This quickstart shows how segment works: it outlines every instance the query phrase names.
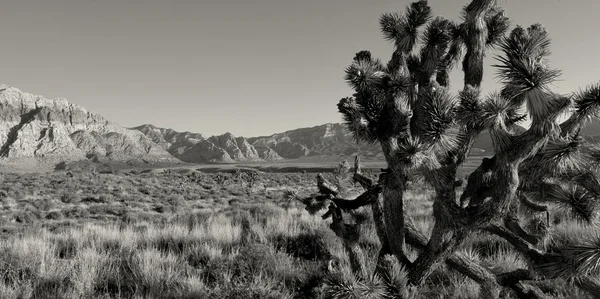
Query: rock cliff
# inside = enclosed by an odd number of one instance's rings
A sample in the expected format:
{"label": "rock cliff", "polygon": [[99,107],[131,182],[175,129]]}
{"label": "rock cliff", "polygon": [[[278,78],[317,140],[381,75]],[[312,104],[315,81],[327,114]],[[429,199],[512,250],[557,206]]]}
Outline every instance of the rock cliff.
{"label": "rock cliff", "polygon": [[180,162],[141,132],[124,128],[115,123],[108,121],[101,116],[87,110],[81,106],[73,104],[62,98],[48,99],[44,97],[23,92],[14,87],[6,85],[0,85],[0,162],[18,162],[20,158],[24,160],[39,159],[57,162],[89,159],[96,161],[123,161],[138,160],[146,163],[159,162],[175,163]]}
{"label": "rock cliff", "polygon": [[277,155],[277,152],[267,147],[257,148],[250,144],[246,138],[242,137],[237,137],[230,133],[204,138],[201,134],[186,132],[179,132],[169,129],[159,128],[153,125],[148,124],[132,128],[143,133],[175,157],[185,162],[198,163],[222,163],[245,162],[273,161],[283,159]]}

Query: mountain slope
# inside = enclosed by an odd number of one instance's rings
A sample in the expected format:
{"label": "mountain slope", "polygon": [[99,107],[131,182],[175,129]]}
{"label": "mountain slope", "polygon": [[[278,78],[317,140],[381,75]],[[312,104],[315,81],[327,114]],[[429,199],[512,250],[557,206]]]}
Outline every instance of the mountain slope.
{"label": "mountain slope", "polygon": [[131,128],[141,132],[175,157],[185,162],[198,163],[222,163],[245,162],[274,161],[283,159],[273,149],[266,147],[257,148],[250,144],[246,138],[242,137],[237,137],[230,133],[226,133],[222,135],[205,138],[200,134],[187,132],[179,132],[169,129],[159,128],[149,124]]}
{"label": "mountain slope", "polygon": [[362,144],[358,145],[353,139],[351,133],[341,124],[336,123],[334,124],[330,123],[308,128],[302,128],[274,134],[269,136],[254,137],[247,139],[256,147],[267,147],[271,148],[284,158],[289,159],[296,159],[308,156],[353,156],[360,152],[362,156],[368,159],[381,160],[383,156],[378,145]]}
{"label": "mountain slope", "polygon": [[[348,159],[359,154],[364,160],[379,161],[384,160],[383,154],[378,144],[357,144],[352,137],[351,133],[340,123],[331,123],[318,126],[297,129],[271,135],[250,138],[236,137],[230,133],[206,138],[199,134],[187,132],[177,132],[170,129],[158,128],[152,125],[144,125],[133,128],[140,131],[174,156],[183,161],[195,163],[228,163],[239,162],[272,161],[287,159],[330,160]],[[471,155],[485,155],[491,152],[492,146],[488,134],[482,134],[476,143]]]}
{"label": "mountain slope", "polygon": [[49,99],[23,92],[14,87],[6,85],[0,85],[0,161],[5,163],[20,162],[27,160],[42,160],[54,162],[85,160],[102,161],[138,161],[143,163],[164,162],[171,163],[180,162],[139,131],[130,130],[108,121],[99,115],[88,111],[84,107],[70,103],[63,98]]}

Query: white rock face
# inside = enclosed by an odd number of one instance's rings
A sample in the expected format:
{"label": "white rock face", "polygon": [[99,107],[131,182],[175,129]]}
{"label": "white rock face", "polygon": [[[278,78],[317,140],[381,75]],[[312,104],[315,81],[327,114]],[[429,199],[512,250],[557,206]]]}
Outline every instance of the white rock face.
{"label": "white rock face", "polygon": [[108,121],[99,115],[88,111],[84,107],[70,103],[63,98],[49,99],[39,96],[25,93],[14,87],[6,85],[0,85],[0,159],[4,160],[24,158],[49,158],[73,161],[84,159],[119,161],[138,160],[148,162],[180,162],[148,138],[141,132],[124,128],[117,124]]}

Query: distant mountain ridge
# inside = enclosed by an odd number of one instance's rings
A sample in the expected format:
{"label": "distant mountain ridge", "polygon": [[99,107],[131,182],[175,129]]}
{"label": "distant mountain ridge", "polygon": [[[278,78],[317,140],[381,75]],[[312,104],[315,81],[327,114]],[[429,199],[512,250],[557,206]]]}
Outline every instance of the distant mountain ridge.
{"label": "distant mountain ridge", "polygon": [[153,125],[147,124],[132,128],[141,132],[175,157],[185,162],[198,163],[221,163],[244,162],[274,161],[283,159],[277,153],[269,148],[262,148],[258,149],[251,145],[246,138],[233,136],[230,132],[222,135],[207,138],[200,134],[187,132],[178,132],[171,129],[159,128]]}
{"label": "distant mountain ridge", "polygon": [[[358,154],[366,160],[379,161],[385,160],[379,144],[357,144],[352,135],[342,123],[330,123],[322,125],[291,130],[266,136],[252,137],[237,137],[230,133],[207,138],[198,133],[178,132],[148,124],[132,128],[140,131],[174,156],[182,161],[194,163],[215,163],[256,162],[290,160],[307,158],[338,159],[350,158]],[[471,154],[476,155],[490,154],[492,147],[491,141],[487,134],[482,134],[476,142]]]}
{"label": "distant mountain ridge", "polygon": [[162,162],[169,163],[182,163],[154,142],[138,131],[127,129],[107,120],[95,113],[88,111],[83,107],[69,102],[62,98],[50,99],[24,92],[14,87],[2,84],[0,88],[0,163],[22,165],[36,161],[58,163],[67,161],[90,160],[95,162],[110,161],[144,163]]}

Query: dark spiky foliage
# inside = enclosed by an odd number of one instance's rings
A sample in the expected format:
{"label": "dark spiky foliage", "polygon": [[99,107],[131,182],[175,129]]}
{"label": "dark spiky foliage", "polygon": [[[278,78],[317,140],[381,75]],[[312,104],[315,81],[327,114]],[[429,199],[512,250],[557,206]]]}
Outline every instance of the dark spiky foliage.
{"label": "dark spiky foliage", "polygon": [[561,138],[550,141],[543,151],[540,154],[540,161],[537,163],[542,166],[544,172],[539,174],[539,177],[548,176],[559,177],[585,170],[589,167],[590,161],[585,152],[581,151],[582,139],[578,134],[567,138]]}
{"label": "dark spiky foliage", "polygon": [[552,253],[548,254],[538,265],[540,269],[546,276],[554,278],[559,277],[577,277],[589,275],[596,276],[600,271],[600,236],[597,235],[588,237],[590,238],[577,244],[565,244],[551,249]]}
{"label": "dark spiky foliage", "polygon": [[380,18],[380,27],[385,39],[394,43],[398,51],[407,53],[410,52],[418,41],[418,28],[426,23],[431,17],[431,10],[426,1],[421,1],[415,2],[406,8],[406,14],[401,14],[396,12],[392,13],[384,13]]}
{"label": "dark spiky foliage", "polygon": [[375,299],[382,299],[387,298],[387,292],[385,283],[376,276],[372,277],[369,279],[365,279],[353,277],[347,277],[347,275],[331,275],[326,278],[324,284],[324,293],[327,298],[338,299],[360,299],[364,298]]}
{"label": "dark spiky foliage", "polygon": [[480,99],[481,93],[480,89],[469,85],[459,93],[459,104],[456,110],[456,118],[458,123],[470,129],[483,128],[484,124],[483,120],[481,117],[483,110],[483,108],[480,103]]}
{"label": "dark spiky foliage", "polygon": [[452,36],[454,26],[452,22],[441,17],[437,17],[426,26],[423,36],[423,46],[420,52],[421,70],[424,74],[422,80],[426,80],[432,74],[441,67],[445,67],[442,60],[449,46]]}
{"label": "dark spiky foliage", "polygon": [[[332,229],[343,241],[349,257],[355,263],[357,255],[350,250],[358,238],[357,218],[341,217],[342,213],[356,215],[351,207],[371,205],[374,223],[382,246],[375,270],[377,276],[388,284],[387,294],[400,293],[403,287],[389,288],[392,275],[386,274],[384,255],[392,254],[406,274],[406,284],[418,287],[424,284],[439,264],[443,263],[481,284],[480,298],[499,298],[502,286],[515,291],[520,298],[544,298],[540,292],[525,289],[527,283],[535,277],[573,277],[595,273],[597,266],[596,244],[574,244],[544,252],[553,232],[549,216],[559,207],[577,220],[588,223],[594,221],[597,198],[600,194],[600,182],[590,168],[594,165],[600,166],[600,151],[586,146],[577,133],[589,118],[600,117],[600,84],[593,85],[571,96],[558,95],[549,87],[561,74],[549,66],[550,36],[540,24],[514,28],[506,37],[510,22],[495,0],[471,0],[463,12],[462,22],[456,23],[442,17],[432,17],[427,1],[418,1],[407,7],[405,13],[385,13],[380,18],[381,30],[386,40],[393,42],[395,48],[388,63],[383,63],[366,51],[359,52],[346,70],[346,80],[355,92],[352,98],[343,98],[337,106],[348,128],[357,140],[380,143],[389,168],[383,170],[376,184],[355,171],[354,177],[367,191],[350,201],[322,191],[304,201],[310,211],[322,210],[330,202],[327,217],[333,219]],[[509,273],[492,273],[475,261],[462,258],[454,253],[468,238],[483,230],[504,239],[531,262],[528,268]],[[422,179],[434,189],[433,204],[434,223],[429,240],[412,229],[410,216],[404,210],[403,200],[407,185],[416,179]],[[479,133],[490,133],[495,156],[482,159],[481,165],[470,174],[463,192],[457,201],[457,175]],[[499,50],[495,67],[503,88],[484,97],[481,90],[486,54]],[[332,296],[368,296],[356,292],[359,280],[365,282],[364,267],[351,267],[361,279],[331,282]],[[455,97],[450,91],[449,72],[461,59],[464,73],[463,89]],[[415,260],[408,259],[404,250],[407,243],[419,251]],[[600,286],[586,280],[585,287],[600,290]],[[569,112],[573,113],[562,125],[558,121]],[[520,225],[529,223],[525,230]],[[532,120],[526,127],[525,120]]]}
{"label": "dark spiky foliage", "polygon": [[353,59],[353,61],[357,62],[362,61],[372,61],[372,57],[371,52],[367,50],[363,50],[355,54],[355,56]]}
{"label": "dark spiky foliage", "polygon": [[587,87],[576,92],[572,96],[574,104],[573,114],[563,125],[565,133],[570,133],[578,130],[592,119],[600,116],[600,83],[596,83],[588,86]]}
{"label": "dark spiky foliage", "polygon": [[497,7],[487,12],[485,20],[488,31],[488,35],[486,43],[487,46],[494,47],[498,45],[501,41],[505,34],[508,30],[510,26],[510,22],[508,16],[507,18],[503,9]]}
{"label": "dark spiky foliage", "polygon": [[379,60],[357,60],[350,65],[346,70],[346,74],[345,79],[352,88],[358,91],[363,91],[375,89],[378,89],[384,81],[382,80],[388,75],[384,72],[384,68]]}
{"label": "dark spiky foliage", "polygon": [[430,20],[431,16],[432,10],[427,1],[425,0],[421,0],[416,2],[411,3],[406,9],[407,13],[407,17],[406,18],[408,23],[413,27],[418,28],[426,23]]}
{"label": "dark spiky foliage", "polygon": [[499,130],[507,130],[506,120],[510,118],[508,117],[518,108],[508,99],[507,99],[498,93],[493,93],[488,95],[481,104],[481,113],[477,116],[479,116],[485,128]]}
{"label": "dark spiky foliage", "polygon": [[417,82],[419,82],[423,75],[421,74],[423,73],[420,69],[421,64],[421,60],[419,56],[414,54],[407,56],[406,62],[407,68],[408,69],[410,74],[410,78],[413,84],[417,84]]}
{"label": "dark spiky foliage", "polygon": [[340,100],[338,104],[338,110],[342,115],[344,120],[344,124],[349,127],[352,128],[351,132],[354,138],[357,142],[362,141],[369,143],[373,143],[377,141],[377,138],[375,134],[373,134],[373,127],[363,113],[361,109],[354,98],[347,97]]}
{"label": "dark spiky foliage", "polygon": [[574,99],[576,112],[578,116],[587,118],[598,117],[600,112],[600,83],[595,83],[578,92],[574,94]]}
{"label": "dark spiky foliage", "polygon": [[379,121],[376,130],[376,134],[380,140],[386,140],[395,136],[407,136],[409,129],[412,114],[408,107],[408,103],[403,99],[396,100],[392,100],[386,104],[380,115]]}
{"label": "dark spiky foliage", "polygon": [[579,186],[571,184],[548,184],[543,192],[545,196],[545,200],[554,203],[563,208],[569,210],[576,219],[589,223],[595,220],[596,206],[597,198],[589,191]]}
{"label": "dark spiky foliage", "polygon": [[419,126],[418,134],[420,135],[424,143],[432,145],[440,140],[441,136],[454,124],[455,110],[458,102],[456,97],[452,96],[446,88],[439,88],[438,89],[426,91],[424,95],[421,98],[424,113],[421,126]]}
{"label": "dark spiky foliage", "polygon": [[550,53],[550,39],[545,29],[537,24],[531,26],[526,30],[520,27],[515,28],[508,37],[504,38],[499,46],[504,55],[495,57],[499,64],[494,65],[497,69],[498,78],[509,88],[511,97],[521,101],[527,100],[527,107],[534,121],[543,119],[552,111],[557,100],[550,91],[548,86],[560,76],[561,72],[559,70],[548,68],[546,58]]}

